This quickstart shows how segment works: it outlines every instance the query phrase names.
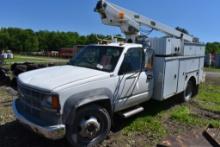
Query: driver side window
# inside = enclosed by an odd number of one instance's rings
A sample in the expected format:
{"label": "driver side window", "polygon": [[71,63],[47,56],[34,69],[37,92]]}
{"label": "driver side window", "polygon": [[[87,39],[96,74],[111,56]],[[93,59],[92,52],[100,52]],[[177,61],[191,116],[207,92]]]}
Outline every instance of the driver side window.
{"label": "driver side window", "polygon": [[129,49],[125,55],[123,62],[120,69],[119,74],[120,75],[128,73],[131,73],[139,71],[142,69],[143,61],[143,49],[141,48],[133,48]]}

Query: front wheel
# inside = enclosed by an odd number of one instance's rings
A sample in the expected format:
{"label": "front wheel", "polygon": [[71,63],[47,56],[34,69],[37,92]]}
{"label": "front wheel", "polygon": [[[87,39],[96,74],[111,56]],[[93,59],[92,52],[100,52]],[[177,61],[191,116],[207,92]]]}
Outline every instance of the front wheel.
{"label": "front wheel", "polygon": [[104,108],[101,107],[97,105],[88,105],[78,110],[75,117],[75,121],[67,128],[67,138],[71,145],[75,147],[93,146],[96,145],[105,139],[110,131],[111,125],[111,120],[108,111]]}

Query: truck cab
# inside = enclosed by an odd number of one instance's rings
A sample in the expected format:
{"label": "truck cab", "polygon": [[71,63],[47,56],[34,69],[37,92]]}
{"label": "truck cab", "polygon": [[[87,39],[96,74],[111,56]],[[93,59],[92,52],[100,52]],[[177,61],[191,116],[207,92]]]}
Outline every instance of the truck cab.
{"label": "truck cab", "polygon": [[74,58],[69,61],[68,65],[45,68],[32,71],[21,74],[18,78],[18,89],[19,97],[13,103],[13,109],[17,120],[29,127],[35,132],[51,139],[59,139],[66,136],[72,145],[78,145],[82,146],[95,144],[103,139],[107,135],[110,130],[111,124],[111,120],[115,113],[137,106],[142,103],[147,101],[153,96],[153,68],[152,64],[153,54],[144,50],[142,45],[138,44],[120,43],[112,43],[107,45],[90,45],[82,49]]}

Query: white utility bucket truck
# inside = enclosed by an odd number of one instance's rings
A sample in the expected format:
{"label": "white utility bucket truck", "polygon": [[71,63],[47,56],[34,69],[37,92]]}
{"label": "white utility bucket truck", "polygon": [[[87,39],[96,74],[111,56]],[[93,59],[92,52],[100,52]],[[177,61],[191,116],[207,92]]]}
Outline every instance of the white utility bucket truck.
{"label": "white utility bucket truck", "polygon": [[[32,71],[21,74],[18,78],[18,89],[19,97],[13,103],[13,110],[18,121],[29,127],[35,132],[51,139],[59,139],[65,136],[73,146],[92,146],[97,144],[104,140],[109,133],[114,115],[119,113],[126,118],[138,113],[144,110],[141,104],[151,99],[162,101],[172,97],[178,94],[183,101],[188,101],[197,93],[199,85],[203,76],[204,56],[205,44],[199,43],[198,39],[190,35],[183,30],[176,29],[131,11],[125,9],[104,0],[100,0],[97,4],[95,11],[99,13],[104,24],[119,27],[125,35],[127,43],[112,43],[105,45],[89,45],[81,50],[75,58],[71,59],[68,65],[46,68]],[[167,37],[155,38],[150,38],[140,35],[142,27],[145,27],[165,33]]]}

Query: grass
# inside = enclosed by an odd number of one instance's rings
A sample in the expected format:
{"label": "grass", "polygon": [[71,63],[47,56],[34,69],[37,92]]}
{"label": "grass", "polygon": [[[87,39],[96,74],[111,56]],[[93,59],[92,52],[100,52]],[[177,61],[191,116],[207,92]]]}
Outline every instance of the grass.
{"label": "grass", "polygon": [[139,133],[144,134],[145,137],[151,140],[150,144],[152,144],[152,145],[157,143],[161,140],[160,139],[167,135],[167,131],[165,127],[163,125],[161,121],[157,117],[147,116],[146,117],[142,117],[138,118],[134,121],[128,126],[123,129],[123,134],[127,136],[132,136]]}
{"label": "grass", "polygon": [[209,67],[205,67],[204,70],[208,72],[220,72],[220,68]]}
{"label": "grass", "polygon": [[172,112],[170,116],[171,120],[179,122],[185,124],[183,125],[196,126],[205,126],[208,124],[202,120],[204,119],[202,119],[194,115],[193,116],[189,108],[185,106],[181,106],[181,107],[176,108],[176,110]]}
{"label": "grass", "polygon": [[59,58],[47,57],[30,56],[19,55],[15,54],[13,59],[7,59],[6,58],[5,63],[10,65],[14,63],[32,62],[35,63],[62,63],[60,64],[64,63],[67,63],[68,61],[69,60]]}
{"label": "grass", "polygon": [[173,111],[170,116],[171,119],[182,123],[187,124],[192,126],[205,127],[209,124],[214,125],[212,126],[220,127],[220,121],[218,120],[212,119],[208,119],[200,117],[194,114],[193,115],[189,107],[183,105],[181,106],[180,106],[176,108]]}
{"label": "grass", "polygon": [[200,107],[211,111],[215,111],[220,112],[220,86],[206,84],[202,84],[200,87],[200,92],[196,98],[196,102],[198,103]]}
{"label": "grass", "polygon": [[[194,107],[189,103],[181,103],[183,104],[178,104],[171,108],[166,110],[159,111],[153,116],[148,114],[143,114],[139,116],[133,121],[123,130],[124,134],[129,135],[133,134],[134,133],[139,132],[143,133],[147,137],[153,138],[153,142],[157,142],[163,138],[165,136],[169,134],[169,132],[170,128],[167,128],[164,122],[169,121],[177,122],[180,126],[180,127],[183,126],[187,125],[187,126],[200,128],[200,127],[204,128],[205,127],[209,124],[211,124],[216,127],[220,127],[220,121],[215,119],[208,119],[204,117],[199,116],[192,112],[191,107]],[[200,87],[200,91],[198,95],[195,97],[195,101],[198,102],[200,107],[205,109],[208,111],[216,111],[220,113],[220,86],[216,86],[207,84],[202,84]],[[159,104],[154,103],[156,104],[151,108],[158,109],[158,107],[164,107]],[[179,128],[175,128],[177,132]],[[209,104],[211,103],[212,105]]]}
{"label": "grass", "polygon": [[11,105],[11,104],[13,97],[6,89],[0,87],[0,125],[8,122],[14,119],[12,114]]}

